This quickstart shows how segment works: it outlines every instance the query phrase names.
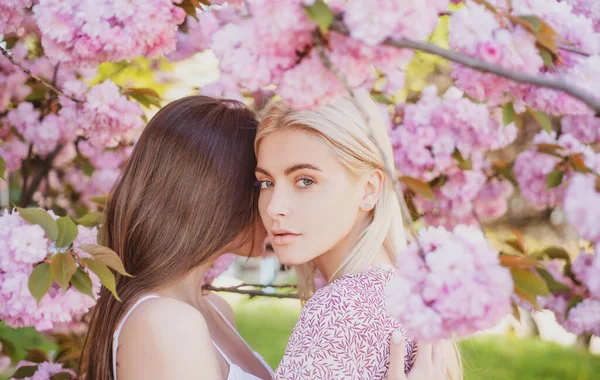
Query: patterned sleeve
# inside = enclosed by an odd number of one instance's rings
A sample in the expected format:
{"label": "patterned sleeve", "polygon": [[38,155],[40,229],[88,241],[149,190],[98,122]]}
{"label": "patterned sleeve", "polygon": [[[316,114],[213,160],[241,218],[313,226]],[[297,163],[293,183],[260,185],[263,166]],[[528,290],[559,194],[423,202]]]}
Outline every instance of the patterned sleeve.
{"label": "patterned sleeve", "polygon": [[[294,329],[282,360],[276,372],[275,379],[356,379],[373,380],[386,378],[389,361],[389,347],[391,333],[396,329],[404,330],[387,315],[383,297],[383,291],[388,278],[384,272],[353,275],[341,279],[317,291],[306,304]],[[411,340],[405,358],[405,372],[412,364],[414,347]]]}

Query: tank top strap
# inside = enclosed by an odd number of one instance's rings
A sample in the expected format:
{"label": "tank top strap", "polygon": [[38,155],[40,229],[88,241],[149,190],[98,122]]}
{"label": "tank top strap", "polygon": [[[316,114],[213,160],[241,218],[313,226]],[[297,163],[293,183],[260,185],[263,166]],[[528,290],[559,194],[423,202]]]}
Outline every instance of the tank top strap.
{"label": "tank top strap", "polygon": [[142,297],[137,300],[127,312],[121,320],[118,325],[113,335],[112,356],[113,378],[115,380],[117,380],[117,352],[119,340],[120,333],[123,327],[126,320],[137,307],[143,302],[149,299],[155,298],[159,298],[159,295],[150,294]]}

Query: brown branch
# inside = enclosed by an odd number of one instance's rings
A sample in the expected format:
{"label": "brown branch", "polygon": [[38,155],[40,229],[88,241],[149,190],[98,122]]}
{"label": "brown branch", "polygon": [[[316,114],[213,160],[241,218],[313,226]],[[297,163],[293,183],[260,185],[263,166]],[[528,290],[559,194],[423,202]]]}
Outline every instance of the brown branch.
{"label": "brown branch", "polygon": [[204,285],[202,288],[210,291],[234,293],[248,295],[253,296],[278,298],[281,299],[299,299],[299,295],[295,293],[291,294],[271,293],[266,293],[262,291],[258,290],[247,290],[241,289],[237,286],[227,287],[215,287],[211,285]]}
{"label": "brown branch", "polygon": [[251,287],[266,288],[275,288],[279,289],[292,288],[297,288],[297,285],[293,284],[284,284],[280,285],[270,284],[254,284],[242,283],[244,284],[236,285],[235,288]]}
{"label": "brown branch", "polygon": [[[426,42],[417,41],[405,38],[401,39],[394,39],[388,38],[382,43],[385,45],[400,48],[406,48],[420,51],[442,57],[450,61],[464,65],[478,71],[490,73],[521,83],[530,84],[542,87],[558,90],[566,93],[584,102],[598,113],[600,113],[600,100],[592,96],[587,92],[575,86],[571,85],[561,78],[555,79],[536,75],[532,75],[504,68],[500,66],[466,56],[460,53],[442,48],[436,45]],[[349,29],[341,22],[335,21],[329,29],[345,35],[349,35]]]}
{"label": "brown branch", "polygon": [[61,95],[66,97],[76,102],[80,103],[83,101],[72,96],[66,94],[62,91],[49,82],[42,78],[34,74],[30,70],[14,59],[10,53],[1,46],[0,47],[0,51],[11,63],[19,68],[32,79],[41,83],[50,90],[57,94],[57,95]]}
{"label": "brown branch", "polygon": [[37,189],[52,167],[52,163],[55,157],[56,157],[63,147],[63,145],[58,145],[55,150],[50,153],[46,158],[42,160],[41,166],[39,170],[36,175],[32,177],[31,185],[27,188],[23,187],[23,193],[22,191],[20,202],[19,200],[20,207],[24,207],[28,206],[32,199]]}

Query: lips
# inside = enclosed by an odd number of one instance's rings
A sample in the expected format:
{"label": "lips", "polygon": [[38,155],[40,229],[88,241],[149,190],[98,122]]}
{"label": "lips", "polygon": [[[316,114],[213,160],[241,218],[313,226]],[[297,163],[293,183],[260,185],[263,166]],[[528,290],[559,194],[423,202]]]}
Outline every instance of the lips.
{"label": "lips", "polygon": [[291,231],[282,229],[271,230],[273,236],[272,243],[274,245],[287,245],[292,243],[300,237],[301,235]]}

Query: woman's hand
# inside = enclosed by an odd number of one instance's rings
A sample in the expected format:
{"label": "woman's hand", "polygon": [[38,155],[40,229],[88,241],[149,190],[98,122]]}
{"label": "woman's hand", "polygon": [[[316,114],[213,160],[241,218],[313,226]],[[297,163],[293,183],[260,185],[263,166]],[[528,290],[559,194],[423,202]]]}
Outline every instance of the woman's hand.
{"label": "woman's hand", "polygon": [[445,380],[446,378],[442,349],[440,344],[434,345],[427,343],[421,343],[417,342],[418,349],[415,361],[412,368],[408,374],[404,374],[404,359],[406,351],[406,341],[403,335],[399,331],[395,331],[392,335],[390,347],[390,365],[388,373],[388,380]]}

